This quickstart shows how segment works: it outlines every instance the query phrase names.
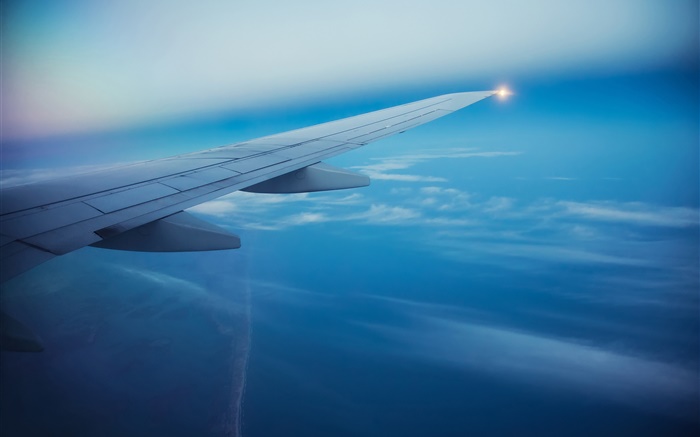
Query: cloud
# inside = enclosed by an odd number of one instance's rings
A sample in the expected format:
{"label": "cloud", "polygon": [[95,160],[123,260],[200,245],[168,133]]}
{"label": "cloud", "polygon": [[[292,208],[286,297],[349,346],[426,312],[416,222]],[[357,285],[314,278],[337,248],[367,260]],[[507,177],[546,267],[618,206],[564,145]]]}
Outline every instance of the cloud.
{"label": "cloud", "polygon": [[225,200],[214,200],[193,207],[188,209],[188,211],[196,213],[218,217],[224,217],[229,215],[234,212],[238,209],[235,203]]}
{"label": "cloud", "polygon": [[370,224],[394,224],[410,222],[420,217],[422,215],[417,211],[412,209],[396,206],[391,206],[384,204],[372,204],[368,211],[353,215],[348,217],[349,220],[356,220],[363,221]]}
{"label": "cloud", "polygon": [[[575,269],[585,266],[599,268],[604,266],[650,272],[649,280],[663,276],[673,277],[673,283],[685,290],[697,283],[697,251],[687,233],[698,229],[698,209],[636,202],[536,199],[527,202],[504,196],[488,196],[428,183],[399,187],[376,187],[365,195],[355,192],[348,194],[337,192],[290,195],[265,195],[249,193],[237,193],[224,197],[222,203],[213,203],[194,210],[223,218],[228,227],[270,231],[280,231],[295,227],[352,223],[359,226],[387,226],[404,228],[395,234],[415,247],[419,247],[445,259],[470,265],[483,265],[518,271],[555,269],[563,265]],[[462,148],[413,153],[394,158],[374,159],[371,170],[390,172],[408,168],[423,160],[455,155],[474,156],[479,151]],[[600,287],[609,287],[615,295],[606,302],[617,305],[659,305],[669,300],[664,296],[652,293],[634,295],[615,291],[614,276],[609,272],[601,275]],[[663,236],[652,228],[665,228]],[[572,292],[570,299],[584,298]],[[487,156],[508,156],[512,154],[491,154]],[[678,305],[687,308],[687,299]]]}
{"label": "cloud", "polygon": [[203,295],[207,294],[206,289],[199,284],[179,278],[160,272],[143,269],[120,266],[114,268],[132,277],[136,276],[140,278],[163,286],[164,288],[185,290],[192,295]]}
{"label": "cloud", "polygon": [[282,230],[290,227],[329,222],[343,222],[350,221],[373,225],[404,225],[413,223],[419,219],[421,215],[418,211],[407,208],[382,204],[372,204],[367,210],[359,212],[342,214],[336,213],[332,215],[310,212],[304,212],[284,217],[278,220],[272,225],[266,229],[255,224],[253,228],[264,230]]}
{"label": "cloud", "polygon": [[[311,307],[322,307],[326,308],[334,306],[338,304],[337,297],[332,293],[326,293],[307,288],[290,285],[290,284],[252,278],[245,282],[250,286],[251,293],[256,301],[261,300],[266,300],[272,302],[274,306],[282,304],[300,307],[307,309]],[[268,324],[268,326],[280,326],[279,315],[275,310],[268,313],[264,310],[270,306],[264,304],[257,306],[255,318]],[[288,330],[288,326],[281,326],[280,329]],[[324,312],[327,310],[319,309]]]}
{"label": "cloud", "polygon": [[362,172],[374,180],[386,180],[406,182],[447,182],[446,178],[431,176],[424,176],[408,174],[396,174],[382,173],[367,169],[363,169]]}
{"label": "cloud", "polygon": [[358,205],[363,203],[364,196],[359,193],[354,193],[341,197],[333,196],[335,195],[320,198],[324,205],[332,205],[336,206],[343,205]]}
{"label": "cloud", "polygon": [[118,265],[110,264],[110,268],[122,274],[126,274],[131,278],[135,278],[155,284],[161,290],[168,293],[168,295],[180,300],[189,302],[216,310],[231,310],[240,311],[245,310],[245,305],[239,302],[218,295],[198,283],[160,272],[141,268],[127,267]]}
{"label": "cloud", "polygon": [[414,202],[419,204],[428,209],[433,209],[446,214],[468,212],[473,218],[476,214],[480,216],[487,215],[492,216],[499,215],[503,215],[513,210],[516,203],[515,199],[503,196],[495,196],[485,199],[480,199],[477,195],[453,188],[445,188],[434,186],[427,186],[421,188],[418,192],[420,196],[428,196],[415,199]]}
{"label": "cloud", "polygon": [[490,198],[489,200],[484,203],[484,212],[489,213],[496,213],[500,212],[507,211],[513,208],[515,200],[511,198],[499,196],[495,196]]}
{"label": "cloud", "polygon": [[450,148],[444,149],[429,150],[413,154],[409,154],[393,158],[374,158],[378,160],[389,159],[396,159],[408,162],[417,163],[435,159],[458,158],[473,158],[477,157],[486,158],[493,158],[507,156],[516,156],[522,154],[522,152],[514,151],[477,151],[477,149],[471,148]]}
{"label": "cloud", "polygon": [[[577,395],[583,394],[604,400],[662,413],[697,419],[696,415],[699,377],[695,364],[663,360],[656,357],[648,357],[622,347],[606,345],[587,339],[568,338],[506,325],[495,321],[493,314],[483,309],[412,300],[390,296],[362,295],[384,305],[397,314],[379,321],[355,320],[353,324],[378,334],[384,339],[381,352],[407,360],[418,360],[459,369],[465,372],[489,375],[520,384],[543,386]],[[605,328],[628,332],[629,326],[610,325],[603,322]],[[600,321],[579,318],[575,321],[589,326]]]}
{"label": "cloud", "polygon": [[[390,188],[391,196],[379,201],[356,192],[341,196],[339,192],[269,195],[239,192],[197,207],[193,211],[220,217],[228,216],[229,226],[263,230],[282,230],[286,228],[334,222],[354,222],[365,225],[396,225],[428,228],[423,233],[436,233],[429,245],[457,259],[472,260],[480,253],[488,254],[490,258],[515,259],[552,263],[561,262],[580,264],[604,264],[633,266],[654,265],[662,260],[654,249],[646,249],[651,243],[636,241],[645,232],[642,227],[653,226],[682,229],[698,226],[698,210],[693,208],[664,206],[638,202],[592,201],[588,202],[542,199],[524,203],[510,197],[500,196],[485,197],[453,188],[427,185],[416,188]],[[400,163],[384,161],[376,164],[384,169],[404,168],[429,155],[418,153],[399,158]],[[616,225],[621,223],[629,225],[625,230],[626,236],[622,238]],[[475,153],[472,148],[468,151],[451,149],[450,153]],[[679,262],[678,256],[665,257]],[[445,156],[445,151],[440,152],[433,156]]]}
{"label": "cloud", "polygon": [[237,191],[212,201],[206,202],[188,209],[191,212],[218,217],[233,216],[237,214],[249,214],[263,215],[272,210],[285,207],[290,204],[306,203],[316,206],[338,207],[363,204],[363,195],[359,193],[352,193],[341,197],[336,193],[324,194],[314,193],[270,194],[252,193],[241,191]]}
{"label": "cloud", "polygon": [[417,316],[413,327],[409,329],[387,327],[381,330],[400,344],[395,347],[407,356],[472,371],[494,374],[529,384],[534,382],[569,391],[584,393],[646,409],[660,410],[668,414],[680,414],[694,417],[698,392],[698,375],[696,370],[643,357],[621,350],[610,349],[570,339],[559,338],[505,327],[481,324],[434,316]]}
{"label": "cloud", "polygon": [[618,222],[638,225],[670,227],[694,227],[699,225],[700,217],[697,209],[685,207],[667,207],[637,202],[618,203],[609,201],[605,202],[593,202],[589,203],[565,201],[561,201],[556,204],[562,207],[565,214],[600,221]]}
{"label": "cloud", "polygon": [[650,265],[651,261],[647,259],[635,257],[628,255],[617,255],[605,253],[598,250],[594,251],[569,245],[553,244],[520,244],[498,243],[480,243],[480,250],[491,254],[509,258],[513,257],[555,263],[592,264],[607,264],[633,266],[641,266]]}
{"label": "cloud", "polygon": [[[398,312],[402,313],[406,316],[414,317],[418,315],[427,316],[438,316],[443,317],[447,316],[462,317],[467,317],[483,319],[487,319],[491,317],[490,313],[486,311],[465,306],[432,302],[424,300],[416,300],[379,294],[372,294],[360,293],[356,297],[367,299],[381,303]],[[362,325],[363,322],[354,321],[355,324]],[[380,327],[381,325],[374,325]]]}
{"label": "cloud", "polygon": [[446,178],[420,175],[409,174],[389,173],[389,171],[406,169],[412,167],[416,162],[406,161],[399,158],[387,158],[382,162],[377,164],[373,164],[361,166],[355,166],[351,168],[357,169],[362,173],[368,176],[372,180],[389,180],[407,182],[446,182]]}
{"label": "cloud", "polygon": [[436,227],[445,228],[445,227],[450,228],[471,227],[478,226],[479,222],[477,220],[473,220],[460,218],[453,218],[437,217],[435,218],[426,218],[423,220],[423,224]]}
{"label": "cloud", "polygon": [[286,223],[290,226],[294,226],[315,223],[321,223],[326,222],[332,219],[326,215],[321,213],[304,212],[287,218]]}
{"label": "cloud", "polygon": [[24,169],[8,169],[0,170],[0,178],[3,188],[34,183],[49,180],[57,179],[119,167],[119,166],[134,163],[114,163],[106,164],[77,166],[52,168]]}
{"label": "cloud", "polygon": [[462,159],[479,157],[484,158],[492,158],[506,156],[516,156],[521,152],[481,151],[471,148],[451,148],[449,149],[435,149],[427,151],[397,156],[378,158],[372,158],[372,161],[380,161],[374,164],[370,164],[351,167],[356,169],[375,180],[388,180],[406,182],[426,182],[430,183],[439,182],[447,182],[445,178],[436,176],[396,173],[390,172],[396,170],[404,170],[412,167],[418,164],[437,159]]}
{"label": "cloud", "polygon": [[[648,240],[646,227],[651,226],[684,229],[698,227],[698,210],[693,208],[663,206],[639,202],[586,202],[556,201],[549,199],[537,200],[528,204],[518,203],[515,199],[497,196],[485,199],[453,189],[442,189],[438,187],[425,187],[417,192],[431,200],[427,203],[414,201],[425,210],[433,208],[433,219],[450,218],[457,221],[444,221],[444,226],[437,237],[424,240],[438,253],[458,261],[497,263],[503,266],[519,269],[539,264],[591,264],[642,267],[670,268],[679,271],[687,267],[698,254],[675,237],[664,240]],[[627,224],[622,234],[618,224]],[[460,223],[465,214],[469,220]],[[438,209],[434,208],[434,204],[443,204]]]}

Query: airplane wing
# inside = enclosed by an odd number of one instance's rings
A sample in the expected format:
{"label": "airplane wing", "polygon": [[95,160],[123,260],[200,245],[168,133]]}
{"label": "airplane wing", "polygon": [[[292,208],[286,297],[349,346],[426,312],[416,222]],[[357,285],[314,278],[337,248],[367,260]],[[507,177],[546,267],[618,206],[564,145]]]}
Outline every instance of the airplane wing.
{"label": "airplane wing", "polygon": [[149,161],[48,181],[6,188],[0,190],[0,284],[52,258],[89,245],[113,249],[147,251],[183,251],[229,249],[240,247],[239,238],[225,230],[189,215],[185,209],[237,190],[265,193],[309,192],[365,186],[369,184],[368,177],[324,164],[323,160],[359,147],[381,138],[396,134],[426,123],[493,95],[495,90],[443,95],[390,108],[236,144],[168,158]]}

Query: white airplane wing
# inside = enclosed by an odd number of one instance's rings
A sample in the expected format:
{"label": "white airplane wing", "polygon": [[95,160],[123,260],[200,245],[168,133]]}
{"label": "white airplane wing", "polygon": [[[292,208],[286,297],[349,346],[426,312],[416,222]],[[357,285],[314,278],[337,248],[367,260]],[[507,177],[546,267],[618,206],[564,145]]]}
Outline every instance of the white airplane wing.
{"label": "white airplane wing", "polygon": [[376,140],[414,128],[493,95],[494,91],[449,94],[232,145],[174,157],[149,161],[48,181],[2,189],[0,193],[0,284],[54,257],[89,245],[113,249],[147,251],[186,251],[230,249],[240,247],[240,239],[229,232],[187,214],[185,209],[237,190],[267,193],[309,192],[365,186],[369,184],[368,177],[323,164],[323,160],[359,147]]}

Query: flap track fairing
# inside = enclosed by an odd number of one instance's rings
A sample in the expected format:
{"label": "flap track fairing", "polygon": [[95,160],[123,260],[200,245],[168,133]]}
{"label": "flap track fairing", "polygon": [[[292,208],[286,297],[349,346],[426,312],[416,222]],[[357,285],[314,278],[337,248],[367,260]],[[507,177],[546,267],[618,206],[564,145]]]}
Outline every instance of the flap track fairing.
{"label": "flap track fairing", "polygon": [[240,247],[240,237],[208,222],[199,219],[183,211],[172,215],[123,232],[113,229],[104,229],[96,233],[105,239],[91,245],[96,247],[119,250],[153,252],[171,252],[202,251],[236,249]]}
{"label": "flap track fairing", "polygon": [[370,177],[332,166],[321,162],[268,180],[243,189],[243,191],[258,193],[299,193],[324,191],[362,187],[370,185]]}

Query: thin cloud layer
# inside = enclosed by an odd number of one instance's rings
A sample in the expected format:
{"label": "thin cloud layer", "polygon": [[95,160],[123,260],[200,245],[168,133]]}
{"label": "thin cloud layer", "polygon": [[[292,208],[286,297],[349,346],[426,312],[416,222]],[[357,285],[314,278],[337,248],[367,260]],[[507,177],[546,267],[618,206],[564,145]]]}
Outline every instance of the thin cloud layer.
{"label": "thin cloud layer", "polygon": [[[639,202],[619,202],[607,201],[579,202],[545,199],[526,204],[519,203],[516,199],[497,195],[486,199],[461,190],[428,185],[417,189],[404,188],[391,190],[391,199],[396,200],[396,206],[384,202],[372,204],[369,210],[348,212],[350,208],[365,208],[371,200],[358,193],[337,197],[331,193],[325,194],[262,195],[243,192],[236,192],[219,199],[191,208],[193,212],[222,217],[239,210],[238,205],[245,205],[245,212],[264,215],[276,209],[283,208],[290,204],[307,204],[312,211],[329,210],[323,215],[307,213],[308,220],[297,220],[296,224],[332,221],[360,221],[387,211],[397,212],[394,222],[411,221],[418,217],[431,218],[431,223],[458,224],[464,223],[464,214],[468,213],[470,225],[476,220],[509,220],[556,221],[579,239],[594,239],[596,235],[595,227],[597,223],[618,223],[637,226],[651,226],[677,228],[698,227],[699,221],[697,209],[685,207],[668,207]],[[294,223],[281,217],[278,222]],[[302,213],[297,213],[293,217],[303,217]],[[572,220],[581,222],[571,225]]]}
{"label": "thin cloud layer", "polygon": [[[440,367],[449,367],[471,375],[482,375],[517,385],[543,387],[573,396],[620,404],[649,412],[695,420],[699,378],[695,362],[650,354],[619,342],[607,342],[584,337],[569,337],[547,330],[547,325],[535,324],[546,330],[533,329],[528,315],[504,318],[502,311],[491,307],[468,306],[406,298],[386,290],[375,290],[379,294],[355,293],[339,296],[332,292],[301,289],[263,281],[253,283],[257,293],[275,290],[274,301],[291,307],[328,306],[327,312],[334,315],[333,326],[352,326],[349,332],[342,328],[337,331],[348,333],[344,341],[338,342],[334,336],[326,347],[346,350],[355,355],[385,356],[404,362],[418,361]],[[574,318],[574,322],[587,328],[584,332],[600,329],[617,336],[623,333],[653,338],[658,331],[579,314],[571,315],[565,311],[552,314],[537,314],[533,319]],[[269,314],[264,320],[267,325],[279,330],[287,328]],[[424,298],[431,299],[435,294],[427,293]],[[352,308],[363,308],[358,313]]]}
{"label": "thin cloud layer", "polygon": [[[382,181],[372,189],[348,195],[329,193],[297,195],[259,195],[247,193],[235,193],[210,205],[206,203],[192,211],[218,216],[229,228],[273,231],[335,223],[348,223],[372,227],[397,227],[408,244],[428,250],[439,257],[470,265],[483,264],[521,271],[536,268],[552,268],[563,265],[639,269],[651,269],[661,276],[668,275],[680,288],[689,289],[698,281],[686,273],[697,270],[697,249],[689,242],[687,233],[697,233],[700,227],[697,208],[658,205],[642,202],[556,200],[544,198],[526,201],[504,196],[487,196],[450,187],[418,182],[407,185],[397,181]],[[473,149],[452,149],[433,153],[416,153],[390,158],[372,159],[369,164],[358,166],[361,170],[388,173],[452,155],[464,157],[513,157],[513,152],[483,153]],[[652,304],[660,302],[658,296],[618,295],[617,303]],[[429,167],[416,168],[416,177],[424,177]],[[692,303],[684,298],[677,305],[685,306]],[[604,275],[609,281],[611,287],[616,278]]]}
{"label": "thin cloud layer", "polygon": [[578,216],[595,220],[652,226],[673,227],[693,227],[698,225],[699,217],[697,209],[684,207],[659,207],[637,202],[620,203],[608,202],[593,202],[589,203],[575,202],[559,202],[558,205],[564,208],[564,213],[569,215]]}
{"label": "thin cloud layer", "polygon": [[[696,405],[698,373],[685,367],[630,354],[625,351],[599,347],[575,341],[503,327],[488,325],[439,316],[415,315],[413,328],[379,325],[365,325],[393,340],[395,349],[388,352],[472,371],[494,374],[528,384],[537,383],[568,391],[572,390],[616,402],[621,402],[640,408],[651,409],[674,415],[690,415]],[[423,312],[420,305],[410,309],[414,314]]]}
{"label": "thin cloud layer", "polygon": [[435,150],[392,157],[374,158],[371,161],[379,161],[376,163],[351,167],[357,170],[375,180],[395,181],[406,182],[426,182],[430,183],[441,182],[448,182],[444,177],[424,175],[393,173],[394,170],[403,170],[408,169],[416,165],[434,160],[444,159],[489,158],[520,155],[520,152],[504,151],[478,151],[472,148],[451,148],[453,149]]}

